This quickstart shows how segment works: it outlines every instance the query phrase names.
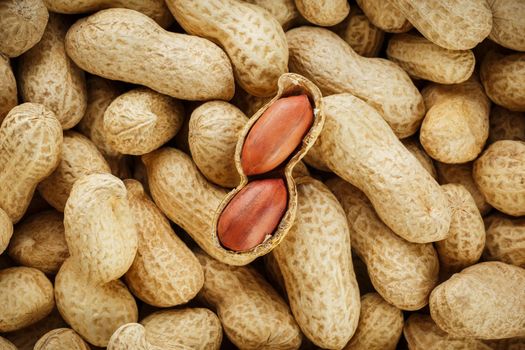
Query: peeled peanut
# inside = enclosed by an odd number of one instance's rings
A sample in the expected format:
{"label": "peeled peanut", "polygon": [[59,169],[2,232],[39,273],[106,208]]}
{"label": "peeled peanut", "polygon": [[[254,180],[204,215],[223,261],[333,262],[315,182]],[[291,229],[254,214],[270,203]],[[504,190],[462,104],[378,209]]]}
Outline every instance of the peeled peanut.
{"label": "peeled peanut", "polygon": [[486,93],[493,102],[503,107],[513,111],[525,111],[525,53],[517,53],[505,55],[495,52],[489,52],[485,57],[481,65],[480,76],[482,82]]}
{"label": "peeled peanut", "polygon": [[386,302],[378,293],[369,293],[361,296],[361,309],[358,326],[356,332],[350,341],[343,349],[346,350],[395,350],[403,329],[403,314],[400,310]]}
{"label": "peeled peanut", "polygon": [[10,243],[8,252],[11,258],[19,264],[25,266],[36,268],[47,274],[56,274],[62,264],[69,255],[64,233],[63,215],[55,210],[49,210],[28,216],[17,225]]}
{"label": "peeled peanut", "polygon": [[388,43],[388,47],[386,52],[388,59],[398,64],[402,68],[412,77],[418,79],[423,79],[443,84],[457,84],[465,81],[472,75],[475,65],[475,58],[472,50],[449,50],[441,47],[418,35],[410,34],[399,34],[393,36]]}
{"label": "peeled peanut", "polygon": [[1,254],[5,251],[9,244],[13,234],[13,226],[10,218],[6,212],[0,208],[0,254]]}
{"label": "peeled peanut", "polygon": [[301,344],[301,333],[286,303],[253,267],[245,266],[236,267],[224,264],[207,256],[200,251],[195,254],[203,267],[205,278],[204,288],[199,292],[199,298],[215,310],[222,324],[225,333],[234,345],[242,349],[298,349]]}
{"label": "peeled peanut", "polygon": [[18,101],[17,94],[17,84],[10,64],[10,60],[6,57],[0,53],[0,125],[4,118],[10,110],[16,106]]}
{"label": "peeled peanut", "polygon": [[14,223],[19,221],[28,207],[37,184],[52,173],[59,163],[62,144],[62,129],[59,122],[51,111],[39,104],[29,103],[24,103],[12,109],[4,120],[0,128],[0,171],[0,206],[9,216]]}
{"label": "peeled peanut", "polygon": [[380,50],[381,50],[384,38],[384,32],[372,24],[368,18],[360,11],[354,7],[350,13],[346,27],[342,33],[340,33],[341,37],[347,42],[358,55],[366,57],[373,57],[378,55]]}
{"label": "peeled peanut", "polygon": [[294,0],[275,0],[271,1],[263,0],[243,0],[245,1],[259,6],[263,8],[269,12],[281,25],[285,30],[292,26],[297,22],[298,22],[301,16],[295,5]]}
{"label": "peeled peanut", "polygon": [[432,318],[441,329],[453,336],[483,339],[496,339],[523,336],[525,332],[525,290],[523,286],[525,282],[525,269],[499,262],[483,262],[467,268],[435,288],[430,296],[430,310]]}
{"label": "peeled peanut", "polygon": [[317,346],[328,349],[341,349],[349,340],[355,331],[359,317],[359,290],[353,270],[348,226],[345,215],[338,201],[324,184],[312,178],[305,177],[297,180],[298,204],[295,222],[286,237],[271,253],[277,263],[286,287],[286,292],[292,312],[303,333]]}
{"label": "peeled peanut", "polygon": [[53,285],[45,275],[40,271],[36,269],[27,267],[13,267],[0,270],[0,302],[2,306],[2,312],[0,316],[0,332],[7,332],[14,331],[28,326],[46,317],[52,310],[55,305],[53,295]]}
{"label": "peeled peanut", "polygon": [[492,208],[490,204],[488,204],[483,195],[474,181],[472,172],[473,162],[461,164],[448,164],[437,162],[435,162],[436,168],[438,173],[439,183],[443,185],[450,183],[455,183],[463,185],[471,194],[481,214],[484,215],[488,213]]}
{"label": "peeled peanut", "polygon": [[314,24],[321,26],[332,26],[343,21],[350,11],[350,7],[347,0],[328,0],[324,1],[306,0],[294,0],[298,10],[305,19]]}
{"label": "peeled peanut", "polygon": [[18,348],[8,340],[2,337],[0,337],[0,349],[5,350],[18,350]]}
{"label": "peeled peanut", "polygon": [[54,112],[61,124],[63,129],[70,129],[78,123],[84,114],[87,103],[87,93],[84,72],[75,65],[66,54],[64,41],[70,22],[65,16],[51,14],[44,34],[40,42],[23,55],[19,60],[18,75],[18,80],[22,97],[25,102],[32,102],[39,103]]}
{"label": "peeled peanut", "polygon": [[404,336],[407,341],[409,350],[439,350],[443,349],[472,350],[491,350],[491,347],[485,345],[480,340],[451,336],[439,328],[429,315],[417,314],[412,314],[406,321],[404,329]]}
{"label": "peeled peanut", "polygon": [[207,38],[219,44],[226,52],[231,60],[237,83],[248,92],[257,96],[269,96],[276,92],[278,78],[288,71],[288,53],[286,39],[282,28],[277,20],[266,11],[257,6],[237,0],[211,0],[200,2],[189,0],[167,0],[167,5],[179,24],[189,33]]}
{"label": "peeled peanut", "polygon": [[486,260],[495,260],[518,266],[525,268],[525,219],[508,217],[501,214],[497,213],[487,217],[485,221],[486,227],[486,240],[485,249],[483,255]]}
{"label": "peeled peanut", "polygon": [[283,97],[277,100],[269,106],[251,128],[243,144],[241,155],[241,165],[244,172],[247,176],[263,174],[273,170],[287,159],[290,155],[299,145],[312,125],[314,117],[312,107],[306,95]]}
{"label": "peeled peanut", "polygon": [[436,242],[435,245],[439,256],[442,269],[452,272],[456,272],[476,263],[481,256],[485,243],[485,229],[483,221],[475,202],[471,195],[464,186],[457,184],[447,184],[442,186],[452,212],[452,218],[448,236],[446,239]]}
{"label": "peeled peanut", "polygon": [[149,17],[133,10],[119,8],[99,11],[95,14],[77,21],[69,30],[66,36],[66,52],[76,64],[85,71],[109,79],[144,85],[159,92],[177,98],[189,100],[230,99],[234,92],[233,76],[230,61],[221,49],[207,40],[188,35],[173,33],[165,31]]}
{"label": "peeled peanut", "polygon": [[28,50],[40,41],[44,32],[48,20],[49,14],[45,5],[42,0],[8,0],[0,2],[0,35],[2,38],[0,45],[0,52],[10,57],[17,57]]}
{"label": "peeled peanut", "polygon": [[236,186],[240,183],[240,178],[235,164],[234,155],[238,137],[248,119],[244,113],[232,104],[221,101],[211,101],[203,104],[193,111],[190,118],[188,140],[193,160],[203,175],[210,181],[221,186],[231,188]]}
{"label": "peeled peanut", "polygon": [[112,0],[86,0],[80,1],[58,0],[43,0],[49,10],[58,13],[69,14],[92,13],[103,9],[115,7],[121,8],[126,8],[141,12],[155,20],[160,26],[165,28],[173,23],[173,18],[163,0],[140,0],[136,1]]}
{"label": "peeled peanut", "polygon": [[525,113],[521,112],[516,112],[510,111],[500,106],[494,105],[491,111],[490,118],[489,136],[488,141],[491,143],[501,140],[508,140],[525,141]]}
{"label": "peeled peanut", "polygon": [[34,350],[90,350],[90,348],[86,342],[74,331],[68,328],[60,328],[51,331],[47,333],[42,337],[38,341],[35,345]]}
{"label": "peeled peanut", "polygon": [[398,9],[419,32],[429,40],[444,48],[454,50],[464,50],[473,48],[490,34],[492,27],[492,13],[490,8],[485,0],[429,0],[425,1],[411,0],[388,0],[392,5]]}
{"label": "peeled peanut", "polygon": [[482,192],[488,203],[497,209],[507,214],[515,216],[525,215],[525,142],[517,141],[504,140],[498,141],[489,146],[479,158],[474,162],[473,175],[474,180],[480,191]]}
{"label": "peeled peanut", "polygon": [[522,18],[525,18],[525,2],[518,0],[488,0],[487,2],[492,11],[493,19],[493,23],[492,30],[489,36],[490,39],[503,46],[518,51],[525,51],[525,23]]}
{"label": "peeled peanut", "polygon": [[431,84],[422,91],[427,111],[420,130],[420,142],[430,156],[438,161],[446,163],[464,163],[476,159],[483,149],[489,133],[489,124],[490,102],[485,94],[481,85],[474,77],[465,82],[455,85],[443,85]]}
{"label": "peeled peanut", "polygon": [[[365,58],[357,55],[345,41],[327,29],[311,27],[301,27],[290,30],[286,33],[290,52],[290,70],[303,75],[314,82],[325,96],[340,93],[350,93],[364,100],[376,109],[388,123],[398,137],[404,138],[414,134],[417,130],[424,114],[424,108],[422,96],[414,85],[405,71],[395,64],[387,60],[378,58]],[[373,86],[382,86],[378,90]]]}
{"label": "peeled peanut", "polygon": [[386,32],[395,33],[401,33],[409,31],[412,27],[411,23],[406,18],[395,6],[388,1],[380,0],[357,0],[357,3],[366,15],[375,26]]}
{"label": "peeled peanut", "polygon": [[379,217],[399,236],[416,243],[426,243],[444,239],[447,235],[450,222],[450,211],[445,195],[437,183],[419,162],[401,143],[375,109],[371,107],[363,101],[349,94],[340,94],[323,98],[326,119],[323,130],[314,148],[318,147],[330,169],[342,178],[362,190],[371,201]]}
{"label": "peeled peanut", "polygon": [[126,282],[133,294],[150,305],[161,307],[173,306],[185,303],[192,299],[203,285],[203,274],[201,266],[189,248],[175,234],[168,221],[161,212],[144,192],[142,185],[137,180],[125,180],[131,212],[139,235],[137,254],[133,263],[125,275]]}
{"label": "peeled peanut", "polygon": [[389,303],[403,310],[417,310],[425,306],[428,302],[428,296],[438,281],[439,260],[432,244],[418,244],[409,242],[399,237],[386,226],[377,215],[370,202],[361,191],[341,179],[333,179],[326,183],[341,203],[346,214],[350,230],[350,235],[352,247],[357,254],[366,264],[372,284],[379,294]]}
{"label": "peeled peanut", "polygon": [[421,164],[432,176],[435,179],[437,179],[437,174],[436,169],[432,160],[425,151],[421,144],[416,139],[412,138],[406,138],[401,141],[407,149]]}
{"label": "peeled peanut", "polygon": [[110,173],[111,169],[103,156],[89,139],[81,134],[73,131],[66,131],[64,135],[60,163],[53,173],[46,178],[38,185],[38,189],[43,198],[57,210],[63,212],[72,188],[76,181],[86,175],[97,173]]}

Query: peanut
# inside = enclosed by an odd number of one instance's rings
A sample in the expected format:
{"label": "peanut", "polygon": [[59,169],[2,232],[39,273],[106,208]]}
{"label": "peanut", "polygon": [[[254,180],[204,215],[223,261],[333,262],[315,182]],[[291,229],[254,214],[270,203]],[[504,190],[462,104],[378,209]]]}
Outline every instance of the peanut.
{"label": "peanut", "polygon": [[294,0],[298,10],[305,19],[314,24],[321,26],[332,26],[339,23],[345,19],[351,10],[347,0],[330,0],[321,2],[313,0]]}
{"label": "peanut", "polygon": [[240,181],[240,177],[237,171],[234,158],[235,150],[239,134],[249,118],[235,106],[223,101],[211,101],[203,104],[193,111],[190,118],[188,140],[192,158],[203,175],[210,181],[221,186],[231,188],[237,186]]}
{"label": "peanut", "polygon": [[361,296],[361,311],[356,332],[349,343],[342,350],[395,350],[403,329],[403,313],[398,309],[388,303],[376,293],[369,293]]}
{"label": "peanut", "polygon": [[525,219],[508,217],[501,214],[497,213],[487,217],[485,221],[486,227],[486,240],[485,249],[482,256],[487,260],[496,260],[525,268]]}
{"label": "peanut", "polygon": [[473,48],[490,34],[492,27],[492,13],[486,1],[484,0],[428,0],[423,2],[415,0],[388,0],[392,5],[398,9],[419,32],[429,40],[444,48],[454,50],[464,50]]}
{"label": "peanut", "polygon": [[0,254],[1,254],[5,251],[9,244],[13,234],[13,226],[10,218],[6,212],[0,208]]}
{"label": "peanut", "polygon": [[378,113],[363,101],[349,94],[340,94],[323,98],[326,121],[318,142],[314,147],[319,147],[324,160],[333,171],[342,178],[362,190],[371,201],[378,215],[397,235],[411,242],[424,243],[436,241],[446,238],[450,222],[450,210],[443,192],[437,183],[419,162],[401,143]]}
{"label": "peanut", "polygon": [[1,54],[0,55],[0,125],[4,118],[10,110],[16,106],[18,101],[17,92],[17,84],[10,64],[10,60]]}
{"label": "peanut", "polygon": [[480,76],[482,82],[486,93],[493,102],[503,107],[513,111],[525,111],[525,53],[517,53],[505,55],[492,51],[485,56],[481,65]]}
{"label": "peanut", "polygon": [[442,85],[432,84],[426,87],[422,92],[427,111],[420,130],[420,142],[430,156],[440,162],[457,164],[474,160],[481,152],[488,137],[489,129],[489,123],[490,101],[484,93],[482,85],[472,77],[469,81],[455,85]]}
{"label": "peanut", "polygon": [[369,200],[356,188],[340,179],[328,180],[327,184],[340,202],[346,214],[350,231],[352,247],[357,254],[366,264],[371,282],[379,294],[389,303],[403,310],[417,310],[428,304],[428,297],[438,280],[439,261],[436,252],[431,244],[417,244],[409,242],[399,237],[386,226],[377,215]]}
{"label": "peanut", "polygon": [[[253,267],[244,266],[237,267],[221,263],[207,256],[200,251],[195,254],[203,267],[205,278],[204,287],[199,293],[199,298],[215,310],[222,324],[225,333],[235,346],[245,350],[266,348],[279,349],[298,349],[301,343],[301,333],[286,303]],[[242,314],[239,310],[243,310]]]}
{"label": "peanut", "polygon": [[290,155],[298,146],[312,125],[314,117],[312,107],[306,95],[301,95],[281,98],[273,103],[264,112],[251,128],[244,142],[241,155],[241,163],[244,173],[249,176],[254,175],[259,175],[270,171],[274,169],[287,159]]}
{"label": "peanut", "polygon": [[44,32],[49,16],[47,9],[42,0],[8,0],[0,2],[0,35],[2,38],[0,45],[0,52],[10,57],[16,57],[24,53],[40,41]]}
{"label": "peanut", "polygon": [[494,105],[491,111],[490,118],[490,124],[488,142],[493,143],[500,140],[508,140],[525,141],[525,113],[521,112],[516,112],[510,111],[502,107]]}
{"label": "peanut", "polygon": [[523,336],[525,332],[525,290],[523,286],[525,282],[525,269],[499,262],[485,262],[468,267],[434,289],[430,297],[430,310],[432,318],[441,329],[453,336],[483,339],[496,339]]}
{"label": "peanut", "polygon": [[[378,58],[365,58],[357,55],[345,41],[327,29],[311,27],[299,27],[286,32],[290,53],[290,70],[303,75],[314,82],[324,95],[343,93],[350,93],[364,100],[379,111],[397,135],[402,138],[407,137],[415,133],[424,115],[424,108],[422,96],[413,84],[406,72],[392,62]],[[381,89],[374,89],[373,86],[381,86]],[[335,76],[332,72],[339,72]]]}
{"label": "peanut", "polygon": [[475,58],[472,50],[451,50],[445,49],[420,36],[412,34],[396,34],[389,40],[388,47],[386,52],[388,59],[396,63],[408,73],[412,77],[418,79],[423,79],[442,84],[455,84],[464,82],[472,75],[475,65]]}
{"label": "peanut", "polygon": [[504,140],[498,141],[489,146],[479,158],[474,162],[473,175],[474,180],[480,191],[482,192],[488,203],[497,209],[507,214],[515,216],[525,215],[525,161],[525,142],[517,141]]}
{"label": "peanut", "polygon": [[42,197],[58,211],[63,212],[68,198],[75,182],[84,176],[96,173],[110,173],[111,169],[103,156],[89,139],[81,134],[73,131],[66,131],[64,134],[60,163],[53,173],[43,180],[38,186],[38,190]]}
{"label": "peanut", "polygon": [[89,350],[90,348],[84,341],[76,332],[71,329],[67,328],[58,328],[47,333],[39,339],[35,345],[34,350]]}
{"label": "peanut", "polygon": [[373,57],[378,56],[383,44],[384,36],[384,32],[372,24],[368,18],[360,11],[355,7],[353,7],[349,16],[348,21],[344,30],[340,35],[352,48],[358,55],[366,57]]}
{"label": "peanut", "polygon": [[487,2],[492,11],[493,19],[493,26],[489,38],[502,46],[518,51],[525,51],[525,24],[523,20],[525,17],[525,3],[517,0],[489,0]]}
{"label": "peanut", "polygon": [[144,192],[142,185],[137,180],[125,180],[124,183],[127,189],[130,208],[139,236],[137,254],[133,263],[125,275],[126,282],[132,293],[150,305],[161,307],[173,306],[185,303],[192,299],[203,285],[203,274],[201,266],[193,254],[175,234],[168,221],[160,211]]}
{"label": "peanut", "polygon": [[204,37],[217,43],[225,50],[231,60],[237,83],[248,92],[257,96],[268,96],[274,94],[277,89],[277,81],[280,76],[288,71],[288,53],[286,39],[282,28],[277,20],[266,11],[257,6],[237,0],[211,0],[200,2],[189,0],[167,0],[166,2],[170,10],[178,22],[188,33]]}
{"label": "peanut", "polygon": [[[207,40],[188,35],[172,33],[165,31],[147,16],[135,11],[121,8],[104,10],[76,22],[69,30],[66,36],[66,50],[68,55],[79,67],[88,72],[108,79],[119,80],[144,85],[159,92],[177,98],[190,100],[229,99],[233,96],[234,86],[231,65],[225,53],[215,45]],[[106,50],[109,45],[113,50]],[[156,56],[155,60],[147,59]]]}
{"label": "peanut", "polygon": [[18,350],[18,348],[8,340],[2,337],[0,337],[0,349],[5,350]]}
{"label": "peanut", "polygon": [[400,141],[407,149],[421,164],[432,176],[435,179],[437,179],[437,173],[436,169],[432,160],[421,145],[417,139],[411,138],[407,138]]}
{"label": "peanut", "polygon": [[63,15],[51,14],[42,39],[32,48],[20,57],[18,71],[18,76],[21,94],[24,101],[39,103],[54,112],[61,124],[63,129],[70,129],[78,123],[84,114],[87,102],[87,93],[84,72],[75,65],[66,54],[64,44],[65,37],[70,23]]}
{"label": "peanut", "polygon": [[53,289],[53,285],[45,275],[40,271],[36,269],[27,267],[14,267],[0,270],[0,302],[2,306],[2,313],[0,317],[0,331],[5,332],[14,331],[30,325],[46,317],[52,310],[54,306]]}
{"label": "peanut", "polygon": [[12,109],[5,118],[0,128],[0,171],[0,206],[9,216],[14,223],[19,221],[28,207],[37,184],[53,172],[59,163],[63,137],[61,125],[53,113],[40,104],[24,103]]}
{"label": "peanut", "polygon": [[271,253],[278,266],[284,281],[290,306],[294,316],[303,333],[317,346],[328,349],[342,349],[353,335],[358,323],[360,306],[359,291],[352,265],[350,240],[345,214],[337,200],[324,184],[311,178],[304,177],[297,180],[298,202],[296,219],[287,236]]}
{"label": "peanut", "polygon": [[412,25],[400,11],[392,4],[388,1],[378,0],[357,0],[357,3],[365,14],[375,26],[386,32],[395,33],[401,33],[409,31],[412,27]]}
{"label": "peanut", "polygon": [[69,255],[64,233],[63,215],[55,210],[45,211],[26,217],[17,225],[10,243],[8,252],[11,258],[19,264],[38,269],[47,274],[56,274],[62,264]]}
{"label": "peanut", "polygon": [[259,6],[263,8],[269,12],[280,23],[284,30],[285,30],[292,26],[299,21],[301,16],[295,5],[294,0],[274,0],[270,1],[266,0],[243,0],[245,1]]}

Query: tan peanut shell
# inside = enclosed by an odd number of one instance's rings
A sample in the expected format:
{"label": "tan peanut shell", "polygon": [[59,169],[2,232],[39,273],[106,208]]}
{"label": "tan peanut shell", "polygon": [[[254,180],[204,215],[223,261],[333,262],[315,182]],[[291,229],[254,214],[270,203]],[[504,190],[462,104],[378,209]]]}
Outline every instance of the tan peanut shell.
{"label": "tan peanut shell", "polygon": [[49,10],[57,13],[70,14],[76,14],[96,12],[103,9],[116,7],[121,8],[126,8],[141,12],[155,20],[161,27],[165,28],[172,24],[174,20],[171,14],[165,4],[162,0],[86,0],[79,1],[59,0],[43,0]]}
{"label": "tan peanut shell", "polygon": [[295,0],[296,7],[303,17],[309,22],[321,26],[333,26],[343,21],[350,11],[350,7],[347,0],[327,0],[323,1],[309,0]]}
{"label": "tan peanut shell", "polygon": [[280,23],[284,30],[285,30],[292,26],[299,21],[301,16],[299,12],[296,7],[294,0],[274,0],[270,1],[266,0],[243,0],[245,1],[263,8],[269,12]]}
{"label": "tan peanut shell", "polygon": [[377,27],[386,32],[395,33],[401,33],[409,31],[412,27],[411,23],[406,18],[395,6],[388,1],[380,0],[357,0],[357,3],[372,23]]}
{"label": "tan peanut shell", "polygon": [[480,340],[451,336],[439,328],[429,315],[417,314],[413,314],[406,320],[403,332],[408,344],[408,350],[439,350],[443,349],[452,350],[492,350]]}
{"label": "tan peanut shell", "polygon": [[374,57],[378,55],[380,50],[381,50],[384,38],[384,32],[372,24],[368,18],[357,8],[353,7],[348,18],[348,22],[341,36],[352,48],[358,55],[366,57]]}
{"label": "tan peanut shell", "polygon": [[472,162],[460,164],[447,164],[438,162],[434,162],[436,167],[440,184],[456,183],[464,186],[471,194],[481,214],[484,215],[488,213],[492,208],[490,204],[488,204],[483,195],[474,181],[472,172],[473,164]]}
{"label": "tan peanut shell", "polygon": [[525,53],[517,53],[505,55],[495,52],[489,52],[485,57],[481,65],[480,76],[482,82],[486,93],[493,102],[503,107],[513,111],[525,112]]}
{"label": "tan peanut shell", "polygon": [[521,112],[516,112],[510,111],[500,106],[494,105],[491,111],[490,118],[490,124],[488,142],[493,143],[500,140],[508,140],[525,141],[525,113]]}
{"label": "tan peanut shell", "polygon": [[426,1],[410,0],[387,0],[393,5],[406,17],[419,32],[429,40],[444,48],[454,50],[464,50],[473,48],[490,34],[492,27],[492,13],[489,6],[485,0],[430,0]]}
{"label": "tan peanut shell", "polygon": [[126,187],[131,211],[139,235],[137,254],[133,263],[125,275],[126,282],[133,294],[150,305],[161,307],[168,307],[185,303],[192,299],[202,287],[204,278],[201,266],[189,248],[175,234],[168,221],[161,212],[144,192],[142,185],[137,180],[125,180],[124,183]]}
{"label": "tan peanut shell", "polygon": [[426,153],[424,149],[419,142],[419,141],[414,138],[407,138],[400,141],[407,149],[421,164],[432,176],[435,179],[437,179],[437,172],[431,157]]}
{"label": "tan peanut shell", "polygon": [[240,177],[237,171],[234,157],[236,145],[241,132],[248,119],[244,113],[236,107],[228,102],[218,101],[211,101],[203,104],[193,111],[190,118],[188,140],[193,160],[203,175],[210,181],[220,186],[231,188],[236,187],[240,182]]}
{"label": "tan peanut shell", "polygon": [[465,82],[455,85],[445,85],[431,84],[424,88],[422,92],[427,111],[420,130],[420,142],[430,156],[441,162],[454,164],[467,162],[476,159],[483,149],[489,133],[489,123],[490,101],[485,94],[481,85],[474,77]]}
{"label": "tan peanut shell", "polygon": [[[286,32],[290,54],[290,70],[312,80],[319,88],[324,95],[343,93],[350,93],[364,100],[376,109],[388,123],[398,137],[408,137],[416,132],[424,115],[424,106],[422,96],[412,82],[407,73],[394,63],[380,58],[368,58],[359,56],[345,41],[327,29],[311,27],[299,27]],[[382,86],[378,90],[373,86]]]}
{"label": "tan peanut shell", "polygon": [[0,318],[0,332],[8,332],[17,330],[28,326],[42,319],[50,313],[54,307],[53,286],[47,277],[40,271],[36,269],[27,267],[13,267],[0,270],[0,302],[2,306],[2,312]]}
{"label": "tan peanut shell", "polygon": [[271,253],[275,259],[283,277],[291,310],[302,332],[317,346],[327,349],[341,349],[350,340],[356,329],[359,318],[360,305],[359,291],[352,264],[350,237],[345,214],[336,198],[324,184],[309,177],[302,177],[297,180],[298,203],[295,221],[285,239]]}
{"label": "tan peanut shell", "polygon": [[480,213],[472,196],[465,187],[459,184],[447,184],[441,186],[447,198],[452,212],[452,218],[448,236],[446,239],[436,242],[435,245],[440,261],[442,269],[452,272],[456,272],[476,263],[481,256],[485,243],[485,227]]}
{"label": "tan peanut shell", "polygon": [[207,40],[193,36],[168,32],[147,16],[132,10],[119,8],[99,11],[95,14],[77,21],[69,30],[66,36],[66,52],[76,64],[85,71],[109,79],[144,85],[159,92],[177,98],[189,100],[230,99],[234,92],[234,85],[231,64],[226,55],[219,47]]}
{"label": "tan peanut shell", "polygon": [[10,218],[6,212],[2,209],[0,207],[0,254],[2,254],[7,248],[9,244],[13,234],[13,225]]}
{"label": "tan peanut shell", "polygon": [[10,64],[10,60],[6,57],[0,53],[0,125],[4,118],[10,110],[16,106],[18,101],[17,92],[17,83]]}
{"label": "tan peanut shell", "polygon": [[19,221],[28,207],[37,184],[53,172],[59,163],[62,144],[62,129],[59,122],[51,111],[39,104],[29,103],[24,103],[12,109],[6,117],[0,128],[0,171],[0,206],[9,216],[14,223]]}
{"label": "tan peanut shell", "polygon": [[166,95],[161,94],[147,88],[137,88],[121,95],[112,101],[104,113],[103,128],[104,137],[115,150],[123,154],[140,155],[148,153],[158,148],[168,141],[178,132],[182,125],[184,117],[184,109],[181,103]]}
{"label": "tan peanut shell", "polygon": [[378,215],[397,235],[414,243],[426,243],[444,239],[447,235],[450,222],[450,210],[444,194],[438,184],[419,162],[400,142],[376,110],[361,100],[349,94],[339,94],[323,98],[326,119],[324,128],[316,144],[331,170],[339,176],[360,189],[370,200]]}
{"label": "tan peanut shell", "polygon": [[454,336],[482,339],[497,339],[521,336],[525,336],[525,290],[523,286],[525,282],[525,269],[500,262],[484,262],[472,266],[465,269],[434,289],[430,298],[430,310],[432,318],[441,329]]}
{"label": "tan peanut shell", "polygon": [[17,57],[28,50],[40,41],[44,32],[49,16],[48,10],[42,0],[7,0],[0,2],[0,35],[2,38],[0,45],[0,52],[10,57]]}
{"label": "tan peanut shell", "polygon": [[507,214],[515,216],[525,215],[525,142],[519,141],[504,140],[498,141],[489,146],[479,158],[474,162],[473,177],[476,184],[486,199],[488,203],[497,209]]}
{"label": "tan peanut shell", "polygon": [[516,218],[508,217],[501,214],[497,213],[487,217],[485,221],[486,229],[486,240],[485,249],[482,256],[487,260],[495,260],[518,266],[525,268],[525,218]]}
{"label": "tan peanut shell", "polygon": [[490,39],[503,46],[518,51],[525,51],[525,23],[522,18],[525,18],[525,2],[518,0],[488,0],[487,2],[492,11],[493,19],[493,23],[492,30],[489,36]]}
{"label": "tan peanut shell", "polygon": [[361,309],[359,321],[356,332],[348,344],[342,350],[395,350],[403,329],[403,313],[396,307],[387,303],[378,293],[369,293],[361,296]]}
{"label": "tan peanut shell", "polygon": [[389,60],[395,62],[402,68],[412,77],[418,79],[423,79],[442,84],[457,84],[465,81],[472,75],[475,65],[475,58],[472,50],[450,50],[441,47],[421,36],[407,33],[394,35],[389,41],[386,53]]}
{"label": "tan peanut shell", "polygon": [[5,350],[18,350],[18,348],[12,343],[8,340],[0,336],[0,349]]}
{"label": "tan peanut shell", "polygon": [[90,347],[88,345],[76,332],[69,328],[58,328],[47,333],[39,339],[35,345],[34,350],[90,350]]}
{"label": "tan peanut shell", "polygon": [[431,244],[418,244],[409,242],[399,237],[386,226],[377,215],[370,202],[362,192],[348,183],[340,179],[333,179],[326,183],[341,203],[346,214],[350,230],[352,248],[365,263],[373,286],[386,301],[402,310],[417,310],[425,306],[428,302],[428,297],[438,280],[439,263],[437,254]]}
{"label": "tan peanut shell", "polygon": [[286,39],[282,28],[278,21],[266,11],[257,6],[238,0],[212,0],[197,2],[190,0],[166,0],[167,5],[177,21],[188,33],[204,37],[220,45],[226,52],[231,60],[237,83],[249,93],[258,96],[269,96],[275,93],[277,89],[277,81],[281,75],[288,71],[288,53]]}
{"label": "tan peanut shell", "polygon": [[69,255],[64,233],[63,215],[55,210],[48,210],[26,217],[17,225],[10,243],[8,252],[11,258],[19,264],[25,266],[36,268],[47,274],[56,274],[62,264]]}
{"label": "tan peanut shell", "polygon": [[89,139],[81,134],[73,131],[66,131],[64,135],[60,163],[53,173],[43,180],[38,186],[38,190],[42,197],[58,211],[63,212],[72,188],[76,181],[86,175],[98,173],[110,173],[111,169],[103,156]]}
{"label": "tan peanut shell", "polygon": [[66,54],[64,41],[70,22],[66,17],[51,13],[42,40],[19,58],[18,75],[18,81],[22,98],[26,102],[39,103],[54,112],[63,129],[69,129],[75,126],[85,113],[87,102],[87,93],[84,72],[75,65]]}
{"label": "tan peanut shell", "polygon": [[197,257],[202,265],[205,277],[204,287],[199,293],[199,298],[215,310],[222,324],[225,333],[232,342],[239,348],[248,350],[265,348],[272,349],[298,349],[301,343],[301,333],[286,303],[253,267],[247,266],[238,267],[224,264],[207,256],[201,252],[196,252]]}

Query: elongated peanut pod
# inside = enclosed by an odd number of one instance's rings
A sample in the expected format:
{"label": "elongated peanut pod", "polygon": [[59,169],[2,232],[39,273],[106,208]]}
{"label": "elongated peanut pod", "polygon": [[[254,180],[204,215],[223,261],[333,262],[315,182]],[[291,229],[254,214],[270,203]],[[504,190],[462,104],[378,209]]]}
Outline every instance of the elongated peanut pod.
{"label": "elongated peanut pod", "polygon": [[243,145],[241,156],[241,164],[245,174],[249,176],[266,173],[274,169],[290,156],[290,155],[299,145],[312,124],[314,117],[311,105],[306,95],[300,95],[298,96],[284,97],[273,103],[263,114],[251,128]]}
{"label": "elongated peanut pod", "polygon": [[319,147],[326,163],[338,175],[364,192],[372,203],[379,217],[398,235],[411,242],[424,243],[441,240],[447,236],[450,223],[450,211],[445,195],[437,183],[418,161],[402,144],[395,136],[387,124],[375,110],[363,101],[349,94],[340,94],[323,98],[326,118],[325,124],[318,143],[313,147]]}
{"label": "elongated peanut pod", "polygon": [[357,0],[356,2],[372,23],[377,27],[386,32],[395,33],[403,33],[408,31],[412,28],[412,24],[407,19],[395,6],[388,1],[380,0]]}
{"label": "elongated peanut pod", "polygon": [[486,243],[483,255],[486,260],[495,260],[518,266],[525,268],[525,218],[516,218],[508,217],[502,214],[497,213],[489,216],[485,219],[486,229]]}
{"label": "elongated peanut pod", "polygon": [[86,343],[76,332],[71,329],[67,328],[60,328],[51,331],[42,336],[35,345],[34,350],[89,350],[90,348]]}
{"label": "elongated peanut pod", "polygon": [[347,0],[330,0],[326,1],[304,0],[294,0],[298,10],[304,18],[310,22],[320,26],[333,26],[343,21],[350,11],[350,7]]}
{"label": "elongated peanut pod", "polygon": [[18,101],[17,92],[17,84],[8,58],[0,54],[0,125],[4,118],[10,110],[16,106]]}

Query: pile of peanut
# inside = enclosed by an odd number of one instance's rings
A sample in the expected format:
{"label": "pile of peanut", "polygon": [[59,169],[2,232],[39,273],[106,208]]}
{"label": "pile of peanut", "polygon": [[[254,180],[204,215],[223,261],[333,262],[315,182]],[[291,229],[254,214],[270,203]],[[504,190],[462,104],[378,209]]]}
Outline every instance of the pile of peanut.
{"label": "pile of peanut", "polygon": [[291,350],[299,349],[424,350],[525,350],[525,0],[0,0],[0,350],[188,350],[192,349]]}

